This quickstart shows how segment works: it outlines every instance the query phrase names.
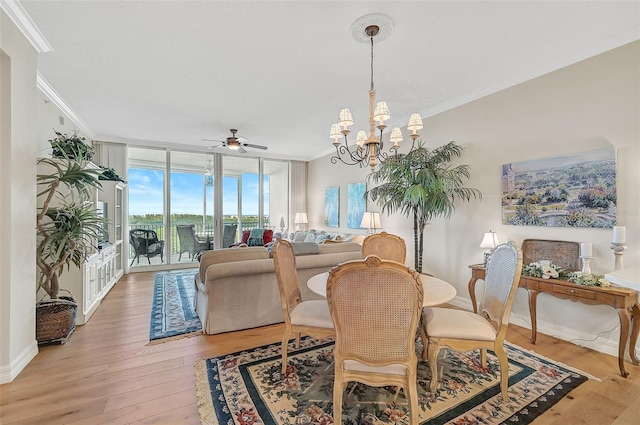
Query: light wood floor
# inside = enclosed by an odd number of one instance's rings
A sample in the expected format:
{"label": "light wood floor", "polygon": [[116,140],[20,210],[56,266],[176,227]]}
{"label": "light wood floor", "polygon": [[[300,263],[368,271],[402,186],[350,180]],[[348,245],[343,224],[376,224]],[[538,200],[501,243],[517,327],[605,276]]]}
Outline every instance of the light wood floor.
{"label": "light wood floor", "polygon": [[[154,273],[138,273],[125,276],[110,292],[88,324],[80,326],[65,345],[42,347],[38,355],[13,382],[0,386],[0,423],[4,425],[15,424],[90,424],[163,424],[200,425],[196,404],[193,367],[196,360],[280,341],[283,326],[277,325],[239,332],[209,336],[200,336],[148,346],[149,321]],[[590,380],[579,387],[539,418],[534,424],[549,424],[636,425],[640,423],[640,367],[626,364],[631,377],[625,379],[618,375],[617,358],[587,349],[544,335],[539,335],[537,344],[533,346],[528,342],[529,330],[511,325],[507,339],[511,342],[582,370],[600,378],[602,382]]]}

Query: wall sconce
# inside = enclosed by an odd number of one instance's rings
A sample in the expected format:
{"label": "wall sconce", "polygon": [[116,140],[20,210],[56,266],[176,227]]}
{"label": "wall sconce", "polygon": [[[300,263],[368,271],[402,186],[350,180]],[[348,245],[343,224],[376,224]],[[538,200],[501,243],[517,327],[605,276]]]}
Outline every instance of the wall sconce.
{"label": "wall sconce", "polygon": [[377,229],[382,229],[380,217],[380,212],[364,212],[360,226],[362,228],[367,228],[367,235],[371,234],[375,234],[377,231]]}
{"label": "wall sconce", "polygon": [[294,224],[298,225],[296,226],[296,230],[305,230],[306,226],[308,222],[307,214],[303,212],[301,213],[295,213]]}
{"label": "wall sconce", "polygon": [[485,248],[484,257],[484,266],[486,267],[488,259],[492,253],[492,252],[500,243],[496,233],[490,230],[490,231],[484,234],[483,238],[478,248]]}

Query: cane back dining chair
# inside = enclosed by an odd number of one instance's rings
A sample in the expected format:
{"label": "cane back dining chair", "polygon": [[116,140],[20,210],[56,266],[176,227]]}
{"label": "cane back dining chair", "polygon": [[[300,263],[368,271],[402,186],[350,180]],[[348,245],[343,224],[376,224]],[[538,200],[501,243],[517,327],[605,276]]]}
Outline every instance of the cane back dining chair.
{"label": "cane back dining chair", "polygon": [[296,263],[293,249],[289,242],[280,239],[274,244],[273,255],[276,275],[279,288],[285,324],[285,329],[282,341],[282,373],[286,374],[287,364],[287,347],[292,335],[295,334],[297,349],[300,344],[300,334],[302,333],[316,337],[331,337],[335,335],[332,321],[326,300],[302,300],[298,282]]}
{"label": "cane back dining chair", "polygon": [[180,248],[179,249],[179,262],[183,253],[187,252],[189,256],[192,260],[195,260],[197,254],[202,251],[208,250],[210,247],[210,240],[208,236],[203,239],[197,236],[195,230],[195,226],[192,224],[188,225],[176,225]]}
{"label": "cane back dining chair", "polygon": [[430,390],[434,395],[438,386],[437,360],[439,351],[443,348],[465,351],[480,349],[480,357],[483,369],[487,367],[486,350],[490,349],[497,355],[500,367],[500,384],[503,400],[508,401],[508,360],[503,345],[508,325],[509,316],[520,278],[522,266],[522,252],[510,243],[498,246],[489,258],[486,270],[484,293],[478,307],[478,313],[468,311],[443,308],[425,308],[422,315],[423,330],[422,335],[425,348],[422,356],[425,361],[428,357],[431,374]]}
{"label": "cane back dining chair", "polygon": [[404,264],[406,259],[406,246],[405,242],[401,237],[385,232],[381,232],[381,233],[369,235],[363,240],[362,249],[363,259],[370,255],[375,255],[385,260],[395,261]]}
{"label": "cane back dining chair", "polygon": [[157,255],[160,255],[161,262],[163,262],[164,246],[164,240],[159,240],[157,233],[155,231],[146,229],[133,229],[129,231],[129,237],[130,243],[134,251],[134,256],[130,265],[133,265],[133,262],[137,260],[139,265],[139,259],[141,255],[147,257],[149,263],[150,265],[150,258]]}
{"label": "cane back dining chair", "polygon": [[342,399],[346,383],[354,381],[373,386],[396,386],[404,388],[409,404],[410,425],[418,424],[417,364],[418,358],[415,349],[415,339],[423,303],[423,286],[417,273],[398,262],[382,260],[373,255],[363,259],[343,263],[330,270],[327,285],[327,300],[334,324],[336,336],[334,355],[335,372],[333,396],[334,424],[341,424]]}

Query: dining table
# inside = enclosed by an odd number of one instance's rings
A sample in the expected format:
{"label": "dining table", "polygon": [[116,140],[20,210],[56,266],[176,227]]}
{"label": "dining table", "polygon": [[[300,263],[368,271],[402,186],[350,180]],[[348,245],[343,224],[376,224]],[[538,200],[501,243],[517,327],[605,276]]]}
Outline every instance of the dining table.
{"label": "dining table", "polygon": [[[449,283],[443,280],[430,275],[420,274],[420,279],[422,283],[424,292],[423,299],[423,307],[431,307],[444,304],[454,299],[457,294],[455,287]],[[329,272],[324,272],[308,278],[307,287],[314,293],[326,298],[326,288]]]}

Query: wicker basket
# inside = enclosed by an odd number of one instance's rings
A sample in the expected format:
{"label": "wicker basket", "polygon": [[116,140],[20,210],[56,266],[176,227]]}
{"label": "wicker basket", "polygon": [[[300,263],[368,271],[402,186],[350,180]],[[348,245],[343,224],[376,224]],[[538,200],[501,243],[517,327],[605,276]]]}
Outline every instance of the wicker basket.
{"label": "wicker basket", "polygon": [[57,299],[44,299],[38,302],[36,306],[36,338],[39,345],[46,344],[64,344],[71,335],[75,329],[76,323],[77,309],[78,305],[73,296],[69,292],[69,296],[62,296]]}

